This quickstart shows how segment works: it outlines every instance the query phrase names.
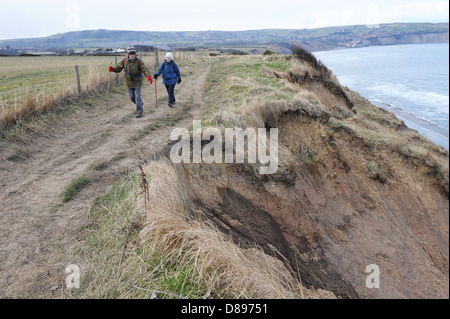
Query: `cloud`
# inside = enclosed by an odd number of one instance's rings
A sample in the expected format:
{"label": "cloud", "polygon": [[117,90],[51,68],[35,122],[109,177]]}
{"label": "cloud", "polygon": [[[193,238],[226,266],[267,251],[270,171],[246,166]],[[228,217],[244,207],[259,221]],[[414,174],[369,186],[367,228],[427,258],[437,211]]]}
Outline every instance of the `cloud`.
{"label": "cloud", "polygon": [[394,5],[390,6],[385,10],[381,12],[380,18],[387,21],[401,21],[403,22],[408,21],[412,22],[417,21],[434,21],[436,22],[440,20],[443,22],[448,21],[449,17],[449,1],[440,1],[438,2],[420,2],[408,4]]}
{"label": "cloud", "polygon": [[360,24],[374,24],[396,22],[448,22],[449,1],[401,0],[369,0],[365,1],[355,0],[317,0],[313,1],[291,0],[276,1],[270,0],[189,0],[173,0],[165,2],[145,1],[138,3],[115,0],[32,0],[5,1],[0,12],[0,39],[20,37],[46,36],[62,32],[90,29],[101,29],[153,31],[190,31],[213,30],[238,30],[284,28],[294,28],[298,29]]}

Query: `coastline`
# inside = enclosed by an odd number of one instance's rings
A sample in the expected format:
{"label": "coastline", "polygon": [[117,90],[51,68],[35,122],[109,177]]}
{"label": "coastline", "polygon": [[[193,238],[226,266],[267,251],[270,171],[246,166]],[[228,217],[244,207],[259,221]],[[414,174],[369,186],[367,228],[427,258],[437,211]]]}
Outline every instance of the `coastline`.
{"label": "coastline", "polygon": [[442,44],[436,44],[408,45],[395,45],[388,47],[359,48],[329,52],[315,52],[316,56],[330,68],[343,86],[358,92],[374,105],[392,113],[409,128],[414,130],[431,141],[449,151],[448,106],[448,71],[442,71],[448,68],[448,43]]}
{"label": "coastline", "polygon": [[425,119],[420,118],[398,107],[393,107],[389,104],[377,101],[370,97],[369,96],[369,101],[373,104],[387,111],[394,113],[398,119],[404,121],[408,128],[415,130],[420,134],[436,144],[441,145],[444,149],[449,150],[449,131],[444,130],[434,123]]}

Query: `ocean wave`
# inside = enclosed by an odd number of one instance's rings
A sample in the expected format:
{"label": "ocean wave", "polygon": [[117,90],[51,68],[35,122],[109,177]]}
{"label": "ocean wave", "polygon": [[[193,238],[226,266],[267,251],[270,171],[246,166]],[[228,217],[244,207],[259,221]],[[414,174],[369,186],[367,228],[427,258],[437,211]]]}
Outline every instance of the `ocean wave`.
{"label": "ocean wave", "polygon": [[430,107],[430,106],[434,107],[437,111],[442,111],[443,107],[446,107],[448,115],[449,99],[449,95],[442,94],[437,92],[421,90],[404,86],[400,86],[396,84],[384,84],[372,86],[367,88],[370,91],[375,95],[390,97],[394,99],[402,99],[405,103],[414,105],[418,105]]}
{"label": "ocean wave", "polygon": [[[389,48],[369,48],[342,50],[336,53],[328,52],[320,59],[331,68],[341,84],[369,99],[374,105],[392,112],[409,126],[433,138],[432,140],[448,148],[449,116],[450,106],[448,79],[448,44],[444,45],[414,46],[393,46]],[[433,62],[428,58],[433,55]]]}
{"label": "ocean wave", "polygon": [[[369,100],[375,105],[381,108],[391,112],[397,115],[401,115],[402,117],[406,117],[412,121],[417,123],[417,124],[421,123],[427,125],[434,125],[441,130],[446,131],[448,135],[448,129],[443,128],[438,121],[441,117],[437,117],[435,111],[432,109],[427,109],[427,114],[425,115],[419,112],[416,112],[410,109],[411,108],[405,109],[402,105],[394,104],[387,103],[380,99],[375,97],[370,97]],[[447,112],[448,115],[448,109]]]}

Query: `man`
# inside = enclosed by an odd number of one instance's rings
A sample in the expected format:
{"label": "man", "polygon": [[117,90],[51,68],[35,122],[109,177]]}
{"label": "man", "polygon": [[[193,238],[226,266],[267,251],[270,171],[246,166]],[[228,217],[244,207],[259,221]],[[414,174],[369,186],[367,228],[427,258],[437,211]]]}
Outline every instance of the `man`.
{"label": "man", "polygon": [[132,102],[136,104],[137,118],[141,118],[143,114],[143,102],[141,96],[141,89],[143,84],[142,75],[143,73],[146,76],[148,81],[152,84],[153,80],[150,74],[143,61],[137,58],[136,54],[136,50],[132,47],[127,49],[128,57],[118,63],[117,67],[109,67],[109,72],[120,73],[123,69],[125,72],[124,81],[128,91],[129,96]]}
{"label": "man", "polygon": [[180,71],[177,65],[173,59],[172,53],[168,52],[166,56],[165,60],[157,72],[154,76],[156,80],[163,72],[163,83],[165,86],[168,93],[168,106],[171,107],[176,103],[176,101],[174,93],[175,85],[181,83],[181,76]]}

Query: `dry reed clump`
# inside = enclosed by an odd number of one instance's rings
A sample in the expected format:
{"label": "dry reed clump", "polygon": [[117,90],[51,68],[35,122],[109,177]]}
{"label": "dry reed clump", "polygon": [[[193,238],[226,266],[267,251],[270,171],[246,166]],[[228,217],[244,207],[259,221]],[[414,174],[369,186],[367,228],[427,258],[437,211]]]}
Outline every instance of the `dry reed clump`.
{"label": "dry reed clump", "polygon": [[330,72],[323,63],[319,60],[317,60],[315,56],[310,52],[300,46],[301,45],[294,44],[291,46],[291,50],[293,54],[293,55],[297,60],[305,62],[315,69],[317,71],[320,73],[325,74],[330,74]]}
{"label": "dry reed clump", "polygon": [[[326,69],[316,69],[309,64],[301,60],[294,59],[292,63],[292,67],[285,76],[291,83],[295,83],[299,84],[316,82],[321,83],[329,83],[328,86],[334,85],[337,86],[341,86],[337,78],[330,70]],[[282,76],[279,72],[277,76],[283,78],[283,74]]]}
{"label": "dry reed clump", "polygon": [[[11,107],[2,106],[1,121],[4,127],[8,127],[21,121],[46,112],[55,106],[61,98],[61,94],[59,93],[44,95],[45,94],[40,94],[36,96],[27,91],[20,102]],[[66,93],[64,96],[68,96]]]}
{"label": "dry reed clump", "polygon": [[245,121],[241,126],[248,126],[256,128],[278,128],[280,119],[286,114],[293,113],[304,115],[313,119],[316,119],[323,123],[327,123],[330,117],[330,115],[321,104],[313,100],[308,96],[297,94],[293,100],[289,101],[284,100],[276,101],[268,101],[257,99],[253,100],[249,103],[244,104],[241,109],[241,121]]}
{"label": "dry reed clump", "polygon": [[[292,134],[292,129],[296,130],[311,129],[308,125],[303,128],[289,124],[293,121],[298,124],[298,117],[309,119],[318,125],[322,125],[327,124],[332,115],[325,108],[325,107],[316,101],[317,97],[313,93],[304,94],[299,92],[295,96],[293,100],[287,101],[285,100],[269,101],[262,99],[256,99],[244,104],[240,110],[241,114],[228,114],[228,117],[233,119],[242,128],[250,127],[257,128],[279,128],[279,136]],[[294,182],[297,175],[302,166],[306,166],[310,169],[314,169],[314,165],[318,165],[320,156],[311,150],[311,146],[305,145],[306,149],[305,152],[298,150],[298,145],[303,145],[302,141],[294,140],[295,144],[284,145],[283,142],[279,142],[278,149],[278,171],[270,177],[289,184]],[[286,143],[286,138],[280,138]]]}
{"label": "dry reed clump", "polygon": [[241,111],[244,117],[246,124],[251,127],[258,128],[278,128],[278,120],[283,112],[287,109],[287,101],[266,101],[257,99],[259,100],[253,100],[248,104],[243,104]]}
{"label": "dry reed clump", "polygon": [[149,188],[150,197],[144,226],[139,235],[141,245],[149,246],[159,254],[171,259],[181,267],[185,265],[193,265],[198,276],[197,280],[205,284],[208,289],[205,293],[205,297],[212,295],[223,297],[231,294],[233,298],[298,298],[299,287],[288,271],[277,260],[264,254],[261,250],[256,248],[243,250],[224,237],[212,224],[192,217],[193,208],[186,189],[174,167],[168,162],[161,160],[149,164],[145,170],[150,179]]}
{"label": "dry reed clump", "polygon": [[[1,102],[0,117],[1,124],[5,129],[23,121],[57,108],[65,102],[78,98],[78,94],[76,84],[62,83],[59,89],[48,90],[38,93],[33,93],[28,90],[11,105],[7,105]],[[110,80],[109,74],[102,74],[97,68],[90,67],[89,70],[87,80],[81,83],[82,95],[97,94],[105,90]]]}
{"label": "dry reed clump", "polygon": [[336,77],[330,72],[332,71],[325,72],[321,70],[317,70],[310,66],[310,65],[299,60],[294,60],[292,68],[285,74],[281,76],[296,87],[298,91],[305,87],[310,91],[313,91],[317,94],[324,96],[321,92],[323,91],[327,92],[336,98],[340,99],[344,102],[348,109],[352,110],[354,108],[354,104],[350,99],[345,91],[340,84]]}
{"label": "dry reed clump", "polygon": [[276,73],[275,76],[279,78],[284,79],[295,86],[299,89],[306,86],[308,89],[316,92],[325,91],[332,94],[335,98],[339,98],[346,104],[347,108],[351,110],[354,108],[354,104],[349,98],[347,94],[340,84],[336,77],[328,68],[315,58],[313,54],[304,49],[299,46],[294,45],[291,49],[294,57],[292,65],[292,68],[285,73]]}

